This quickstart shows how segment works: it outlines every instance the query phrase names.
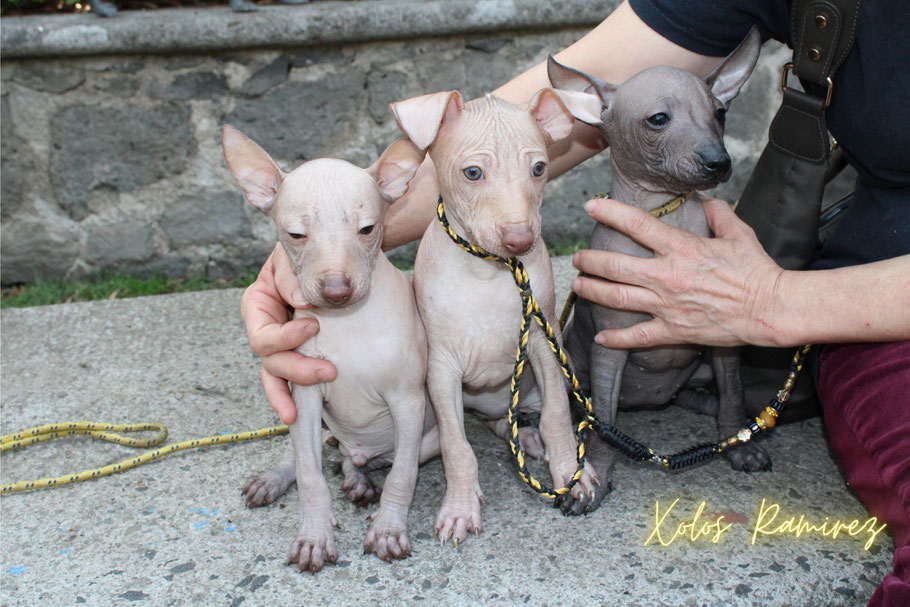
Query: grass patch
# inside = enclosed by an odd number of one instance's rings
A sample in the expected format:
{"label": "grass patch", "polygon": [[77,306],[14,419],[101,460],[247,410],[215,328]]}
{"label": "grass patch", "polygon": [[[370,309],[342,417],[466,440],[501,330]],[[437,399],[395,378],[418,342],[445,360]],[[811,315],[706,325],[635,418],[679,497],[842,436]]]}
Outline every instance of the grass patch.
{"label": "grass patch", "polygon": [[[225,288],[246,287],[254,281],[258,273],[258,268],[248,270],[236,278],[227,280],[202,277],[187,279],[168,279],[157,276],[141,278],[122,273],[106,273],[80,280],[48,279],[38,279],[34,283],[2,289],[0,293],[0,308],[37,306],[84,301],[133,297]],[[550,256],[570,255],[589,246],[586,240],[572,240],[549,244]],[[396,252],[390,259],[400,270],[413,270],[416,246]]]}
{"label": "grass patch", "polygon": [[141,296],[236,287],[246,287],[255,280],[259,269],[251,269],[231,280],[202,277],[187,279],[168,279],[157,276],[141,278],[121,273],[103,273],[96,276],[80,280],[46,279],[38,279],[34,283],[6,288],[0,294],[0,307],[22,307],[107,299],[135,297]]}
{"label": "grass patch", "polygon": [[577,240],[563,241],[549,244],[548,248],[550,256],[561,256],[572,255],[581,250],[589,248],[589,244],[588,240],[582,240]]}

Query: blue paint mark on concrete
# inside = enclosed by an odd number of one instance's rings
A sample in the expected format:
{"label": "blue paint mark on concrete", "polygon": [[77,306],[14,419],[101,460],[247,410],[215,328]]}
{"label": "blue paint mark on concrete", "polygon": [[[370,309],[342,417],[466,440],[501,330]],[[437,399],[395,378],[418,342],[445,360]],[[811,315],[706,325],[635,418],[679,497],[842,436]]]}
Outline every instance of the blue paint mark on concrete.
{"label": "blue paint mark on concrete", "polygon": [[217,516],[219,513],[219,509],[209,510],[204,508],[198,507],[188,507],[187,511],[191,513],[198,513],[209,516]]}
{"label": "blue paint mark on concrete", "polygon": [[26,570],[26,566],[15,566],[8,568],[8,572],[13,575],[18,575],[22,573]]}
{"label": "blue paint mark on concrete", "polygon": [[235,433],[231,430],[223,430],[218,433],[222,436],[229,435]]}
{"label": "blue paint mark on concrete", "polygon": [[194,523],[193,523],[192,527],[199,529],[201,529],[209,525],[209,522],[205,521]]}
{"label": "blue paint mark on concrete", "polygon": [[70,553],[72,551],[69,549],[62,549],[57,553],[61,555]]}
{"label": "blue paint mark on concrete", "polygon": [[232,525],[234,526],[225,527],[223,531],[226,532],[231,532],[237,530],[238,527],[236,525]]}

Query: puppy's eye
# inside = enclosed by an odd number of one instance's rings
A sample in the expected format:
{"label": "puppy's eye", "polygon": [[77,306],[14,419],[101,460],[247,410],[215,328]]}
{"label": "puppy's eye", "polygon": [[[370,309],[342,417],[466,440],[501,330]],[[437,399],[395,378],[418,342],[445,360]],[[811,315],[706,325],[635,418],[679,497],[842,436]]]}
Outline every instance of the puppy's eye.
{"label": "puppy's eye", "polygon": [[301,233],[287,232],[288,236],[292,239],[296,241],[302,241],[306,239],[306,235]]}
{"label": "puppy's eye", "polygon": [[532,175],[535,177],[541,177],[544,173],[547,165],[543,162],[538,162],[533,165],[532,170]]}
{"label": "puppy's eye", "polygon": [[726,108],[718,108],[715,112],[716,119],[721,126],[725,126]]}
{"label": "puppy's eye", "polygon": [[372,233],[375,227],[375,223],[374,225],[370,225],[362,228],[358,232],[362,235],[368,235]]}
{"label": "puppy's eye", "polygon": [[476,166],[471,166],[463,170],[463,173],[468,180],[472,181],[476,181],[480,180],[483,176],[483,172],[481,168]]}
{"label": "puppy's eye", "polygon": [[663,112],[659,112],[647,118],[646,121],[651,127],[659,129],[665,127],[669,123],[671,119],[669,115]]}

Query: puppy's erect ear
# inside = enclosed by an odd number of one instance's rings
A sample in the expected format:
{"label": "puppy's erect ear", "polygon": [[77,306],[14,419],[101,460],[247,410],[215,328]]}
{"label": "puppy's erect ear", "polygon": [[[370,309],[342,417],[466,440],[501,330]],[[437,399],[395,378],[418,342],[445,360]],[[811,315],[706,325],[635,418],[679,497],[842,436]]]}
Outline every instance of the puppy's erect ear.
{"label": "puppy's erect ear", "polygon": [[[609,108],[616,86],[579,70],[559,63],[551,54],[548,59],[547,68],[550,81],[554,88],[566,91],[578,91],[597,95],[600,99],[604,108]],[[598,112],[598,119],[601,113]]]}
{"label": "puppy's erect ear", "polygon": [[384,200],[390,203],[404,195],[408,188],[409,183],[416,173],[425,156],[425,150],[421,150],[411,141],[407,139],[399,139],[389,146],[378,159],[366,170],[376,180]]}
{"label": "puppy's erect ear", "polygon": [[267,153],[258,145],[235,128],[225,124],[222,129],[222,141],[225,158],[229,169],[238,185],[242,188],[248,201],[253,205],[265,212],[270,210],[281,183],[286,176]]}
{"label": "puppy's erect ear", "polygon": [[597,126],[600,122],[601,101],[596,96],[586,93],[574,91],[560,91],[546,88],[538,92],[529,103],[529,110],[551,142],[560,140],[568,136],[572,131],[575,119]]}
{"label": "puppy's erect ear", "polygon": [[754,26],[736,49],[721,62],[704,80],[714,96],[723,103],[725,107],[736,97],[753,70],[759,56],[761,43],[761,36]]}
{"label": "puppy's erect ear", "polygon": [[452,120],[464,110],[464,101],[459,91],[447,91],[417,97],[393,103],[389,106],[395,117],[401,131],[421,150],[426,150],[437,137],[440,127],[446,120]]}

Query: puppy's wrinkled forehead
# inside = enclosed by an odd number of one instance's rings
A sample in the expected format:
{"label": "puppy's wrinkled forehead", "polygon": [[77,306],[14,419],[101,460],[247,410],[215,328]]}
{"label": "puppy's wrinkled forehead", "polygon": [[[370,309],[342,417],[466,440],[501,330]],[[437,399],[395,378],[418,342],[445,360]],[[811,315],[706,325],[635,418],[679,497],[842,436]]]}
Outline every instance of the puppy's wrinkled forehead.
{"label": "puppy's wrinkled forehead", "polygon": [[342,219],[350,210],[361,209],[368,212],[378,212],[382,203],[380,194],[375,181],[366,171],[347,162],[335,159],[317,159],[303,164],[288,175],[282,183],[276,198],[276,219],[304,216],[323,219],[337,218]]}
{"label": "puppy's wrinkled forehead", "polygon": [[456,147],[460,151],[467,151],[471,149],[487,149],[505,157],[513,156],[518,147],[535,147],[546,148],[545,138],[535,119],[531,115],[526,108],[513,104],[493,96],[489,95],[466,102],[462,115],[448,128],[443,127],[445,144]]}
{"label": "puppy's wrinkled forehead", "polygon": [[658,66],[643,71],[631,77],[618,88],[616,102],[637,106],[650,100],[684,101],[689,105],[696,106],[702,104],[710,108],[713,104],[707,101],[713,97],[704,80],[684,70],[667,66]]}

